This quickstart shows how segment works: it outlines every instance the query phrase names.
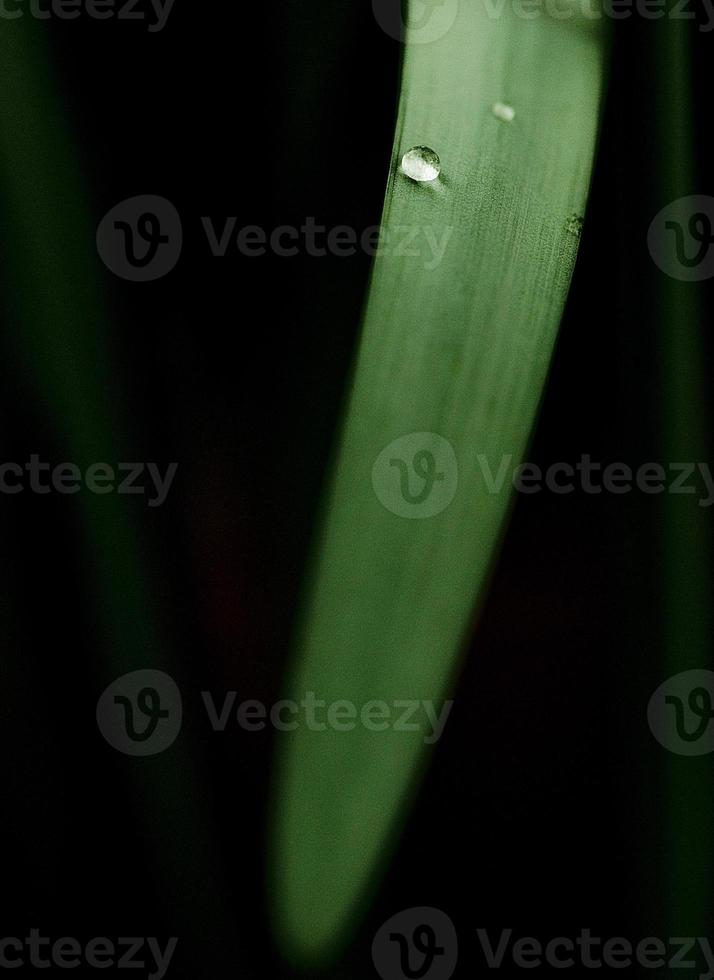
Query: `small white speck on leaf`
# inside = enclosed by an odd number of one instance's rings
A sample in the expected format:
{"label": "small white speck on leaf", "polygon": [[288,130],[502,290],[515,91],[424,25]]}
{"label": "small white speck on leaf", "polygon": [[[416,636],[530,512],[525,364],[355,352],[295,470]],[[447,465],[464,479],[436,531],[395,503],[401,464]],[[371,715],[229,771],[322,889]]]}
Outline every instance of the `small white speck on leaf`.
{"label": "small white speck on leaf", "polygon": [[511,105],[497,101],[492,107],[492,112],[495,117],[505,122],[512,122],[516,115],[515,110]]}

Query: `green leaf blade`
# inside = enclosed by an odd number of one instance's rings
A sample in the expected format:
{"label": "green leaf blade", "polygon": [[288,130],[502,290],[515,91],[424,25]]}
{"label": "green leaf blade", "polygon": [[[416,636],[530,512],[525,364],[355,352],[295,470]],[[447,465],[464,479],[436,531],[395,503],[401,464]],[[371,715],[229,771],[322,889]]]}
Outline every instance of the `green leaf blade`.
{"label": "green leaf blade", "polygon": [[[496,475],[505,457],[516,466],[524,456],[538,409],[574,265],[595,150],[606,54],[605,36],[597,21],[520,20],[505,9],[493,20],[477,5],[462,4],[452,29],[435,43],[408,46],[399,117],[383,219],[387,248],[376,259],[346,417],[316,548],[287,696],[299,703],[309,691],[328,704],[348,700],[359,710],[372,700],[435,702],[438,713],[450,689],[477,600],[484,588],[512,498],[509,479],[494,493],[483,480],[483,459]],[[335,954],[358,921],[360,902],[377,882],[428,754],[430,727],[422,713],[419,731],[311,730],[304,725],[284,739],[276,788],[273,854],[275,921],[286,951],[293,959],[317,964]],[[388,445],[410,433],[436,433],[453,448],[458,468],[456,494],[446,510],[427,519],[409,519],[384,507],[372,484],[374,462]],[[441,155],[443,170],[438,183],[416,184],[399,171],[401,156],[414,145],[429,145]],[[433,263],[433,253],[403,254],[394,245],[415,229],[439,242],[450,236],[441,262]],[[506,123],[491,111],[497,101],[514,106],[516,118]]]}

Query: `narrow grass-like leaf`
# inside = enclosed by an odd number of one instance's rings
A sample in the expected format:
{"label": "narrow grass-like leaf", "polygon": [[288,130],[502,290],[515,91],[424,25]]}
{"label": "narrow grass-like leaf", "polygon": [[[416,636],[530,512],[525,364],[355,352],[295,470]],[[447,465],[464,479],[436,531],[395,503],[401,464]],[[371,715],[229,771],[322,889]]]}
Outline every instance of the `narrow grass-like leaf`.
{"label": "narrow grass-like leaf", "polygon": [[[3,271],[12,287],[3,304],[9,319],[5,342],[14,366],[22,373],[27,389],[44,410],[64,456],[84,470],[89,464],[110,461],[123,443],[126,418],[112,373],[112,344],[109,322],[98,281],[100,267],[95,244],[95,223],[89,215],[76,154],[48,66],[50,56],[44,23],[28,18],[0,22],[0,206]],[[161,630],[144,561],[140,531],[124,496],[83,494],[77,499],[88,564],[87,594],[97,605],[101,644],[93,663],[104,682],[135,669],[171,668],[171,656]],[[174,766],[143,759],[145,765],[128,770],[146,836],[155,843],[154,869],[184,920],[197,916],[186,880],[201,883],[205,919],[213,925],[221,918],[221,889],[211,842],[211,828],[200,792],[200,775],[191,752],[177,745]]]}
{"label": "narrow grass-like leaf", "polygon": [[[709,458],[711,437],[705,388],[705,319],[701,284],[660,274],[657,280],[657,334],[662,458],[668,462],[698,462]],[[668,494],[663,497],[658,534],[662,549],[662,635],[666,675],[710,668],[712,627],[711,602],[713,580],[711,557],[712,522],[710,512],[690,495]],[[668,927],[672,934],[697,935],[708,932],[714,900],[714,868],[712,791],[714,787],[710,757],[693,758],[671,755],[666,758],[668,790],[666,829]],[[677,199],[699,193],[694,153],[693,86],[691,52],[692,24],[674,17],[674,7],[669,3],[670,15],[655,27],[653,69],[657,132],[656,209]],[[692,965],[691,976],[699,971]]]}
{"label": "narrow grass-like leaf", "polygon": [[[498,491],[490,490],[482,477],[484,458],[495,475],[522,460],[533,427],[573,269],[593,162],[602,92],[606,45],[601,21],[518,19],[508,5],[490,18],[486,4],[461,3],[451,30],[433,43],[408,45],[403,73],[400,109],[383,220],[388,248],[376,260],[347,410],[313,560],[287,696],[301,702],[311,692],[323,702],[350,701],[358,711],[368,702],[439,701],[448,695],[477,599],[482,593],[512,496],[508,478]],[[424,762],[431,726],[420,712],[418,731],[370,730],[359,722],[352,732],[304,725],[282,739],[275,792],[272,863],[275,926],[288,957],[314,965],[330,959],[359,920],[359,905],[378,879]],[[418,477],[432,457],[418,457],[421,436],[394,446],[373,473],[374,464],[389,444],[413,433],[433,433],[420,446],[428,452],[443,446],[434,494],[456,492],[446,509],[422,520],[397,505],[389,479],[410,476],[412,494],[426,485]],[[417,145],[429,145],[440,155],[444,171],[437,182],[418,185],[399,171],[402,154]],[[447,246],[440,262],[427,237]],[[394,248],[412,234],[408,248]]]}

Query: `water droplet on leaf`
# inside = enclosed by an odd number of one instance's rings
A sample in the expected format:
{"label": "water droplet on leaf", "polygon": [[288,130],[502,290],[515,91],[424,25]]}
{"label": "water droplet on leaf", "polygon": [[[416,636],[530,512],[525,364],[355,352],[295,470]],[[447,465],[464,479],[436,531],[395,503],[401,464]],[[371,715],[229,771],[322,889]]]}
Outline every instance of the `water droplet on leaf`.
{"label": "water droplet on leaf", "polygon": [[413,180],[419,182],[427,182],[435,180],[441,172],[441,162],[437,153],[432,149],[426,146],[416,146],[409,150],[402,159],[402,171]]}

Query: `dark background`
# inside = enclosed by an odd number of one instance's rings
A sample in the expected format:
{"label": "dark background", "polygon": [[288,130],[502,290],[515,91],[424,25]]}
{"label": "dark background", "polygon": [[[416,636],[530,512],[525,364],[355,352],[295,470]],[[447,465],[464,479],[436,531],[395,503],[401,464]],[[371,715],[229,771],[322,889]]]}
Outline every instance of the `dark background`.
{"label": "dark background", "polygon": [[[208,731],[198,692],[236,690],[240,699],[277,699],[306,553],[367,285],[369,258],[277,258],[211,257],[199,219],[237,215],[239,226],[318,223],[366,228],[379,222],[398,95],[399,45],[380,30],[368,5],[343,2],[195,5],[178,0],[163,33],[150,35],[142,23],[79,21],[47,24],[59,109],[76,146],[94,219],[133,194],[158,194],[174,202],[183,219],[185,243],[180,265],[166,278],[151,284],[122,283],[97,263],[116,336],[115,370],[131,422],[113,458],[179,462],[179,475],[163,509],[134,505],[145,539],[152,589],[187,706],[186,728],[200,772],[191,800],[204,808],[215,864],[201,841],[182,838],[183,814],[166,798],[162,833],[177,840],[186,861],[159,875],[151,858],[156,846],[126,761],[108,748],[97,729],[93,712],[102,689],[98,635],[73,497],[3,497],[3,619],[1,768],[3,779],[0,935],[24,936],[32,926],[49,936],[180,936],[169,977],[290,977],[277,958],[267,929],[264,856],[272,734]],[[371,977],[370,942],[381,922],[402,908],[431,904],[449,913],[460,932],[460,977],[485,971],[475,928],[552,938],[589,928],[599,936],[665,935],[664,845],[651,813],[663,804],[662,752],[647,730],[642,706],[660,678],[656,499],[577,495],[519,497],[485,608],[468,654],[451,718],[393,864],[368,920],[334,977]],[[646,230],[654,214],[650,164],[657,151],[650,88],[651,23],[634,20],[617,25],[610,87],[596,174],[575,280],[530,458],[541,465],[590,453],[595,459],[637,463],[658,459],[658,356]],[[60,459],[51,417],[7,357],[0,366],[0,416],[6,459]],[[697,51],[695,116],[704,121],[711,82],[709,35],[692,33]],[[701,138],[699,183],[690,192],[707,194],[713,162]],[[149,773],[179,765],[167,752]]]}

